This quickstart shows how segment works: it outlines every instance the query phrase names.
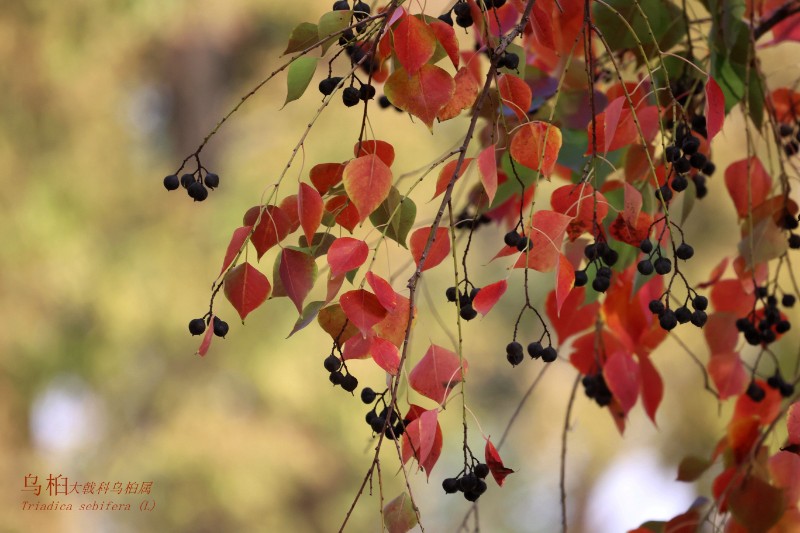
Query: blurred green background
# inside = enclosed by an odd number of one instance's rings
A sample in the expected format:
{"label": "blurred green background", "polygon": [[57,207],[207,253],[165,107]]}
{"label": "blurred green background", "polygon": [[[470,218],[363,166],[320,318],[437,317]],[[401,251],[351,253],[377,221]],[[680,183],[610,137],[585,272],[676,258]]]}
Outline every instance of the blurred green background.
{"label": "blurred green background", "polygon": [[[285,77],[279,76],[236,115],[203,154],[204,166],[221,174],[222,186],[203,204],[192,203],[182,191],[167,193],[161,183],[235,101],[275,67],[292,27],[329,9],[330,1],[257,2],[121,0],[4,2],[0,15],[0,56],[5,67],[0,79],[0,199],[3,218],[0,285],[0,531],[114,532],[337,531],[370,461],[373,444],[360,400],[332,387],[321,364],[331,341],[313,326],[286,341],[297,313],[286,299],[270,301],[240,326],[231,307],[220,297],[217,311],[232,324],[227,340],[216,340],[205,359],[193,355],[200,340],[189,336],[185,324],[203,313],[231,231],[279,174],[320,99],[314,89],[282,111]],[[656,429],[637,406],[621,439],[608,415],[580,395],[576,403],[568,461],[570,519],[575,531],[622,531],[650,518],[665,519],[683,511],[694,498],[696,488],[672,482],[678,462],[687,453],[706,455],[721,434],[730,405],[719,406],[702,388],[702,374],[677,344],[669,339],[653,357],[665,376],[666,392]],[[560,432],[575,371],[562,361],[548,373],[521,414],[501,454],[516,472],[501,490],[494,486],[481,498],[480,515],[485,531],[554,531],[560,522],[557,485]],[[500,309],[463,329],[470,369],[467,396],[484,432],[497,439],[541,364],[529,361],[512,371],[503,356],[519,301],[512,289]],[[441,415],[445,437],[443,454],[428,483],[421,472],[413,480],[427,531],[455,531],[468,507],[462,498],[444,496],[439,483],[460,470],[460,400]],[[396,145],[395,176],[423,166],[455,143],[467,124],[462,118],[435,127],[435,137],[400,113],[375,109],[370,121],[376,136]],[[721,179],[714,179],[710,196],[685,228],[702,257],[689,265],[691,280],[700,281],[720,254],[731,253],[737,240],[734,212]],[[288,195],[313,164],[350,158],[362,110],[333,104],[315,128],[286,180]],[[140,495],[47,495],[46,478],[62,474],[72,483],[152,481],[153,512],[139,512]],[[503,229],[492,227],[478,234],[471,274],[478,285],[504,277],[502,266],[482,264],[499,245]],[[444,266],[425,279],[420,314],[435,310],[451,324],[440,288],[451,284]],[[451,327],[429,319],[418,324],[411,350],[413,363],[432,342],[450,347]],[[380,531],[378,486],[361,500],[350,522],[352,531]],[[714,147],[719,168],[742,152],[741,121],[733,116]],[[392,446],[383,453],[383,496],[388,501],[404,489]],[[403,287],[408,268],[400,249],[393,245],[377,264]],[[774,57],[766,70],[776,84],[798,77],[797,64]],[[383,376],[371,363],[352,364],[362,384],[382,388]],[[23,501],[72,503],[73,511],[23,511]],[[132,504],[129,512],[76,510],[96,500]],[[707,356],[701,337],[683,327],[679,333],[701,358]],[[431,185],[419,195],[420,221],[432,218]],[[43,491],[39,499],[22,489],[26,475],[37,475]],[[533,275],[538,294],[546,295],[552,276]],[[475,427],[469,442],[480,457],[484,441]],[[799,344],[796,327],[777,351]],[[260,263],[270,279],[274,251]],[[428,2],[428,12],[439,13],[444,2]]]}

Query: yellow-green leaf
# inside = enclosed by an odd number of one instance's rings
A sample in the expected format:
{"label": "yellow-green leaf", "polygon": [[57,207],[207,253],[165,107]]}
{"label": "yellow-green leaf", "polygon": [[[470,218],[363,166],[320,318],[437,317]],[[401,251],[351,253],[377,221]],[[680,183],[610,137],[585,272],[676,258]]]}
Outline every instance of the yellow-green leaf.
{"label": "yellow-green leaf", "polygon": [[301,57],[296,60],[289,66],[287,84],[288,88],[286,100],[284,106],[290,102],[298,99],[304,93],[310,82],[316,69],[318,58],[307,57]]}

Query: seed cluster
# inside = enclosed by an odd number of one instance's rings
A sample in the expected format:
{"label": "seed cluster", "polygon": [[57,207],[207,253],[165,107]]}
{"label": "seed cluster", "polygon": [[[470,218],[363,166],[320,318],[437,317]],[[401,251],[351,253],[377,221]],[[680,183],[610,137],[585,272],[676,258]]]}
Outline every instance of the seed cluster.
{"label": "seed cluster", "polygon": [[779,124],[778,129],[784,152],[788,157],[796,156],[800,151],[800,120],[796,119],[794,123],[784,122]]}
{"label": "seed cluster", "polygon": [[707,137],[705,116],[699,115],[692,118],[691,128],[685,123],[679,123],[676,128],[674,142],[666,147],[664,155],[666,161],[671,164],[670,176],[673,178],[656,190],[656,197],[668,203],[672,198],[673,191],[678,192],[684,191],[688,187],[690,174],[693,168],[697,171],[691,178],[695,184],[697,197],[702,198],[707,195],[706,178],[714,174],[716,167],[705,155],[699,152],[701,143],[700,138],[692,133],[692,130],[699,135]]}
{"label": "seed cluster", "polygon": [[610,247],[603,239],[589,244],[584,249],[584,255],[589,261],[585,269],[575,271],[575,287],[585,286],[588,281],[588,275],[586,271],[593,265],[596,270],[595,278],[592,283],[592,288],[596,291],[602,293],[606,292],[610,286],[612,273],[611,267],[618,261],[619,257],[618,252]]}
{"label": "seed cluster", "polygon": [[[330,381],[334,386],[339,385],[346,391],[351,393],[355,391],[358,385],[358,381],[343,365],[341,359],[330,353],[323,362],[325,369],[330,373],[329,378]],[[342,372],[342,368],[344,368],[344,373]]]}
{"label": "seed cluster", "polygon": [[449,287],[446,291],[446,297],[448,302],[458,302],[460,311],[459,312],[461,318],[468,321],[474,319],[478,314],[472,304],[473,301],[481,289],[473,286],[469,293],[463,293],[455,287]]}
{"label": "seed cluster", "polygon": [[[768,293],[767,287],[758,287],[755,291],[756,302],[763,302],[763,307],[758,310],[754,309],[744,317],[739,318],[736,322],[736,327],[744,336],[747,343],[753,346],[770,344],[776,340],[778,335],[785,333],[791,328],[790,322],[783,316],[778,308],[778,301],[776,295]],[[790,294],[785,294],[780,302],[783,306],[789,308],[793,306],[796,298]]]}
{"label": "seed cluster", "polygon": [[489,488],[484,480],[490,472],[489,466],[484,463],[477,463],[464,470],[455,477],[447,478],[443,481],[442,486],[446,494],[451,494],[461,492],[466,500],[472,502],[476,501]]}
{"label": "seed cluster", "polygon": [[[208,318],[198,318],[190,320],[188,327],[191,335],[201,335],[206,331],[208,324]],[[213,331],[216,336],[224,338],[227,334],[229,330],[229,324],[218,317],[214,315],[213,327]]]}
{"label": "seed cluster", "polygon": [[[406,427],[410,422],[406,419],[401,420],[395,408],[390,416],[388,415],[389,407],[384,400],[389,389],[384,390],[381,394],[368,387],[364,387],[361,392],[361,401],[365,404],[370,405],[374,404],[371,409],[365,416],[365,421],[371,428],[374,433],[379,434],[383,433],[385,437],[391,440],[395,440],[401,436],[404,432]],[[381,411],[378,411],[379,406],[382,406]]]}
{"label": "seed cluster", "polygon": [[175,174],[171,174],[165,177],[163,181],[164,187],[169,191],[175,190],[182,186],[186,190],[189,197],[198,202],[204,201],[208,197],[209,189],[213,190],[219,186],[220,180],[217,174],[205,171],[205,175],[203,176],[204,169],[202,167],[193,173],[183,173],[180,178]]}
{"label": "seed cluster", "polygon": [[585,393],[588,398],[593,399],[601,408],[609,405],[613,397],[611,392],[606,383],[602,372],[597,372],[599,373],[586,375],[583,377],[581,382],[584,388]]}

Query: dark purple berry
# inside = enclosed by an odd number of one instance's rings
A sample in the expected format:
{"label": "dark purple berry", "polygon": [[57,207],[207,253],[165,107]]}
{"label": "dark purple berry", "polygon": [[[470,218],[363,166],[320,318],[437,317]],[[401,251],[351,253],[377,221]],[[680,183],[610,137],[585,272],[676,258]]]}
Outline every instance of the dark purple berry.
{"label": "dark purple berry", "polygon": [[346,107],[351,107],[357,105],[360,100],[360,95],[359,90],[354,87],[348,87],[343,90],[342,95],[342,101]]}
{"label": "dark purple berry", "polygon": [[360,396],[363,403],[368,404],[372,404],[374,401],[377,395],[375,391],[369,387],[366,387],[362,389]]}
{"label": "dark purple berry", "polygon": [[218,187],[220,181],[219,176],[215,173],[207,173],[204,179],[205,185],[212,190]]}
{"label": "dark purple berry", "polygon": [[551,346],[549,346],[543,350],[541,358],[543,362],[548,363],[554,362],[557,358],[557,351]]}
{"label": "dark purple berry", "polygon": [[175,175],[169,175],[164,178],[163,183],[165,188],[169,191],[175,190],[180,187],[180,182],[179,178]]}
{"label": "dark purple berry", "polygon": [[200,318],[197,318],[190,321],[189,326],[189,330],[192,335],[199,335],[205,332],[206,328],[206,323],[204,319]]}
{"label": "dark purple berry", "polygon": [[585,270],[575,270],[575,286],[580,287],[585,286],[588,281],[588,276]]}
{"label": "dark purple berry", "polygon": [[659,320],[659,324],[664,330],[669,331],[673,329],[677,326],[678,322],[674,312],[670,309],[665,309],[665,311],[660,315]]}
{"label": "dark purple berry", "polygon": [[227,334],[229,330],[229,326],[228,323],[220,319],[219,317],[215,316],[213,322],[213,329],[216,336],[224,338]]}
{"label": "dark purple berry", "polygon": [[337,357],[333,355],[328,355],[324,361],[324,365],[325,369],[329,372],[335,372],[339,370],[342,365],[341,360]]}

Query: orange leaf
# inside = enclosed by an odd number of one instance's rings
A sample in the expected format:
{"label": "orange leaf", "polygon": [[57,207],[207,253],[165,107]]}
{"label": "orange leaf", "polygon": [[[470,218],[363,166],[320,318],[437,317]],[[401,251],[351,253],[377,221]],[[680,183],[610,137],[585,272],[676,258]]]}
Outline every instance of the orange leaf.
{"label": "orange leaf", "polygon": [[391,375],[396,376],[399,370],[400,356],[399,350],[394,344],[387,340],[378,337],[374,337],[371,342],[370,353],[374,361],[384,370]]}
{"label": "orange leaf", "polygon": [[351,160],[344,169],[343,178],[344,186],[348,196],[358,210],[359,216],[359,222],[363,222],[383,201],[388,195],[391,187],[392,179],[392,173],[388,166],[375,154],[370,154]]}
{"label": "orange leaf", "polygon": [[531,243],[529,251],[521,253],[513,268],[530,268],[542,272],[548,272],[555,268],[557,264],[566,228],[570,222],[570,217],[553,211],[541,210],[533,214],[529,236]]}
{"label": "orange leaf", "polygon": [[445,51],[452,62],[454,67],[458,69],[460,60],[459,53],[459,44],[453,27],[437,19],[433,19],[429,21],[429,27],[434,33],[439,43]]}
{"label": "orange leaf", "polygon": [[479,174],[485,191],[489,200],[489,205],[493,202],[498,186],[498,181],[497,166],[495,152],[495,145],[493,144],[481,151],[477,158]]}
{"label": "orange leaf", "polygon": [[507,280],[502,280],[495,283],[482,287],[472,302],[473,308],[484,316],[488,313],[499,300],[507,290]]}
{"label": "orange leaf", "polygon": [[340,237],[333,242],[328,250],[327,257],[333,277],[339,276],[359,267],[366,261],[369,253],[369,249],[366,243],[361,240],[349,237]]}
{"label": "orange leaf", "polygon": [[544,176],[548,177],[552,174],[562,143],[561,131],[555,126],[545,122],[535,121],[522,125],[513,137],[510,148],[510,152],[514,160],[525,166],[534,170],[541,170]]}
{"label": "orange leaf", "polygon": [[[453,177],[458,161],[458,159],[454,159],[445,164],[438,176],[434,195],[432,199],[437,197],[445,191],[450,181]],[[456,180],[463,176],[473,159],[471,158],[465,158],[459,170]]]}
{"label": "orange leaf", "polygon": [[556,270],[556,283],[554,291],[556,300],[556,312],[558,316],[564,303],[574,286],[575,276],[575,272],[573,266],[564,254],[559,254],[558,263],[558,267]]}
{"label": "orange leaf", "polygon": [[452,97],[448,101],[437,113],[437,118],[441,121],[445,121],[453,118],[457,116],[464,110],[472,107],[480,91],[480,84],[468,67],[462,67],[456,74],[454,79],[455,87]]}
{"label": "orange leaf", "polygon": [[520,121],[527,121],[527,113],[531,106],[532,96],[532,92],[527,83],[515,75],[509,74],[503,74],[498,77],[497,82],[502,102],[512,110]]}
{"label": "orange leaf", "polygon": [[433,30],[416,16],[405,15],[393,31],[395,53],[399,62],[408,73],[413,76],[430,60],[436,49],[436,36]]}
{"label": "orange leaf", "polygon": [[746,390],[749,380],[748,374],[742,363],[739,353],[730,351],[728,352],[712,352],[707,365],[709,373],[719,394],[720,400],[741,394]]}
{"label": "orange leaf", "polygon": [[[434,238],[423,265],[421,271],[427,270],[436,266],[449,256],[450,250],[450,239],[448,229],[440,227],[436,230]],[[412,234],[408,243],[415,262],[418,266],[422,260],[422,256],[431,234],[431,227],[426,227],[415,230]]]}
{"label": "orange leaf", "polygon": [[455,91],[455,83],[452,77],[444,70],[434,65],[424,64],[415,75],[410,75],[405,69],[399,68],[388,78],[384,86],[384,93],[394,105],[420,119],[431,129],[438,112],[449,102]]}
{"label": "orange leaf", "polygon": [[325,210],[335,215],[335,222],[352,233],[352,232],[359,222],[359,213],[355,205],[345,195],[341,195],[333,197],[325,203]]}
{"label": "orange leaf", "polygon": [[354,144],[354,154],[356,158],[364,155],[375,154],[390,168],[395,158],[395,152],[393,146],[388,142],[380,140],[365,140],[361,142],[359,151],[359,143]]}
{"label": "orange leaf", "polygon": [[386,280],[376,275],[372,272],[367,272],[366,279],[382,306],[390,313],[397,307],[397,294]]}
{"label": "orange leaf", "polygon": [[310,171],[310,180],[319,193],[322,195],[326,194],[330,188],[335,186],[341,181],[345,165],[340,163],[323,163],[314,166]]}
{"label": "orange leaf", "polygon": [[468,369],[467,361],[463,359],[463,369],[458,356],[453,352],[435,344],[431,344],[425,355],[415,366],[409,374],[409,386],[417,392],[439,403],[444,402],[448,394],[458,383],[462,381]]}
{"label": "orange leaf", "polygon": [[551,205],[556,212],[565,214],[571,218],[568,229],[569,237],[573,241],[585,232],[594,233],[596,227],[602,227],[602,222],[608,212],[608,204],[604,196],[587,183],[577,185],[573,184],[561,186],[551,194]]}
{"label": "orange leaf", "polygon": [[756,417],[761,425],[766,426],[773,422],[780,412],[782,398],[779,391],[768,386],[765,381],[756,378],[755,383],[765,391],[765,397],[759,402],[754,402],[748,395],[743,394],[738,397],[735,408],[733,419],[744,419],[752,417]]}
{"label": "orange leaf", "polygon": [[725,172],[725,184],[736,208],[739,218],[747,218],[748,211],[765,201],[771,188],[771,178],[757,156],[749,158],[750,173],[748,177],[748,159],[737,161],[729,165]]}

